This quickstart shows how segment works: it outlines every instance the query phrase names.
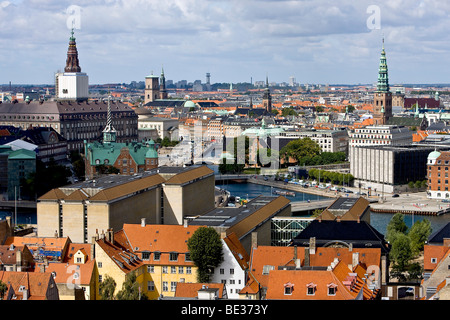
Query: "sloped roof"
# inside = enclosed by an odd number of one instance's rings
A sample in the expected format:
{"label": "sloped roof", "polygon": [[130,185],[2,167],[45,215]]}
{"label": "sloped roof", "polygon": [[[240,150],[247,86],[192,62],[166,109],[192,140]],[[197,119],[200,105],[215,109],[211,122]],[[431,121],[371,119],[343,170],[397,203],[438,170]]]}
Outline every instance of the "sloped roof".
{"label": "sloped roof", "polygon": [[353,247],[366,247],[366,245],[377,248],[382,248],[383,252],[386,253],[390,250],[384,238],[384,235],[379,232],[373,227],[365,221],[357,222],[359,221],[332,221],[322,220],[322,221],[315,219],[295,238],[293,240],[293,244],[301,246],[305,243],[309,243],[309,238],[316,237],[316,246],[322,246],[332,242],[339,241],[350,243],[352,243]]}
{"label": "sloped roof", "polygon": [[158,174],[152,174],[154,175],[147,176],[143,178],[134,180],[120,185],[115,186],[111,188],[104,189],[100,191],[90,198],[90,201],[106,201],[111,200],[145,189],[159,184],[164,182],[164,178]]}
{"label": "sloped roof", "polygon": [[439,229],[437,230],[429,236],[428,241],[429,244],[434,243],[444,244],[443,243],[445,238],[450,239],[450,222],[448,222],[448,223]]}
{"label": "sloped roof", "polygon": [[214,171],[206,166],[202,166],[198,167],[194,167],[194,168],[177,174],[169,179],[165,182],[166,185],[177,184],[183,184],[193,180],[211,175],[215,172]]}
{"label": "sloped roof", "polygon": [[39,200],[63,200],[66,196],[66,194],[59,189],[56,188],[49,191],[45,194],[40,197]]}
{"label": "sloped roof", "polygon": [[[282,196],[278,196],[271,201],[266,204],[262,206],[253,213],[240,221],[226,230],[227,234],[235,233],[239,239],[247,233],[253,228],[258,225],[262,222],[265,221],[284,208],[290,204],[290,200]],[[256,198],[246,205],[251,205],[255,200],[259,200]]]}
{"label": "sloped roof", "polygon": [[[136,252],[148,251],[151,252],[159,252],[164,253],[175,252],[183,254],[188,252],[187,242],[194,232],[202,226],[167,225],[148,225],[142,226],[139,224],[124,224],[123,229],[124,241],[126,238],[126,242],[122,242],[122,246],[127,246]],[[169,264],[169,255],[162,255],[158,264]],[[184,261],[179,261],[185,264],[184,259],[181,259]],[[173,262],[170,262],[170,264],[177,264]]]}
{"label": "sloped roof", "polygon": [[[122,272],[127,273],[135,270],[143,266],[145,264],[132,252],[126,251],[126,248],[122,247],[119,243],[116,242],[112,243],[104,239],[100,239],[96,241],[100,247],[111,259]],[[123,231],[119,231],[120,234]]]}
{"label": "sloped roof", "polygon": [[89,285],[94,275],[95,260],[91,260],[86,262],[85,264],[63,263],[50,263],[46,268],[46,272],[54,275],[55,283],[70,283],[75,280],[74,275],[76,273],[79,275],[76,279],[77,283],[81,285]]}
{"label": "sloped roof", "polygon": [[27,289],[29,295],[28,300],[46,300],[46,294],[52,281],[52,276],[50,273],[30,272],[0,271],[0,281],[12,287],[16,295],[17,296],[21,295],[21,290],[18,289],[23,286]]}
{"label": "sloped roof", "polygon": [[178,282],[176,287],[175,296],[175,297],[182,298],[196,298],[198,295],[198,291],[205,287],[209,288],[218,289],[219,297],[219,298],[223,298],[223,294],[225,289],[225,285],[222,283],[188,283]]}
{"label": "sloped roof", "polygon": [[232,234],[227,235],[223,240],[226,244],[233,255],[243,270],[247,270],[249,267],[249,262],[250,258],[248,253],[247,252],[244,248],[242,244],[234,233],[230,233]]}

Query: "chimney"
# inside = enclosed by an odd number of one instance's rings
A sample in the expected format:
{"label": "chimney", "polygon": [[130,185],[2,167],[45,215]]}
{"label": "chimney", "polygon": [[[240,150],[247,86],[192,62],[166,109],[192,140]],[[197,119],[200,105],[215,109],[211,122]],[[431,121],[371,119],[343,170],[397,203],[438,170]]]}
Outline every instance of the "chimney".
{"label": "chimney", "polygon": [[146,219],[145,218],[141,218],[141,227],[145,227],[146,225]]}
{"label": "chimney", "polygon": [[349,245],[349,252],[352,252],[353,250],[353,245],[351,242]]}
{"label": "chimney", "polygon": [[27,289],[23,289],[22,293],[23,291],[23,296],[22,300],[28,300],[28,290]]}
{"label": "chimney", "polygon": [[258,239],[257,235],[258,236],[257,232],[252,232],[251,235],[251,242],[252,248],[257,248],[258,246]]}
{"label": "chimney", "polygon": [[222,231],[220,234],[221,239],[223,239],[227,237],[227,235],[225,231]]}
{"label": "chimney", "polygon": [[443,246],[446,247],[450,247],[450,238],[444,238],[443,241]]}
{"label": "chimney", "polygon": [[355,268],[359,263],[359,252],[354,252],[352,255],[352,268]]}
{"label": "chimney", "polygon": [[304,266],[307,267],[310,265],[310,256],[309,251],[311,250],[307,247],[305,247],[305,255]]}
{"label": "chimney", "polygon": [[188,219],[184,218],[183,220],[183,224],[184,228],[187,228],[188,226]]}
{"label": "chimney", "polygon": [[107,230],[107,241],[113,244],[114,242],[114,233],[112,228],[111,228]]}
{"label": "chimney", "polygon": [[316,239],[315,237],[311,237],[310,240],[309,249],[309,253],[311,254],[315,254],[316,248]]}

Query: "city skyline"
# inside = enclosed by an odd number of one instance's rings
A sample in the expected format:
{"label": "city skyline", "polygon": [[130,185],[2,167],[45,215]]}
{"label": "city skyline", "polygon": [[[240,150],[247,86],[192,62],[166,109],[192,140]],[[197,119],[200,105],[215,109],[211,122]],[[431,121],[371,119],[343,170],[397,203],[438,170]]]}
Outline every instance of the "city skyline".
{"label": "city skyline", "polygon": [[74,27],[82,72],[88,73],[91,84],[114,83],[128,83],[132,81],[141,81],[152,72],[158,76],[163,66],[167,79],[193,81],[199,79],[205,81],[206,72],[211,73],[211,83],[262,81],[268,75],[270,82],[288,82],[292,75],[298,83],[347,84],[376,84],[382,41],[384,37],[391,84],[414,83],[448,83],[447,72],[450,27],[447,22],[450,4],[434,1],[407,0],[403,1],[341,1],[337,4],[330,1],[211,1],[199,0],[141,1],[47,1],[43,3],[33,0],[0,1],[0,83],[27,84],[54,84],[54,74],[64,68],[71,26]]}

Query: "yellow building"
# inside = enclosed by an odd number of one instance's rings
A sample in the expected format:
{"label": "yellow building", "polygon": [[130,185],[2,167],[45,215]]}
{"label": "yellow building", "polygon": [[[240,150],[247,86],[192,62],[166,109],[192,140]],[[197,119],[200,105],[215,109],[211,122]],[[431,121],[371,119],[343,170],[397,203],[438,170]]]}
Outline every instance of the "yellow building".
{"label": "yellow building", "polygon": [[[37,224],[39,237],[59,237],[68,236],[76,243],[88,243],[99,232],[111,229],[120,230],[124,223],[139,224],[142,218],[146,219],[147,223],[158,224],[183,224],[184,216],[204,214],[214,208],[214,172],[206,166],[195,166],[184,168],[160,168],[147,172],[131,176],[115,175],[110,175],[51,190],[37,200]],[[202,201],[197,201],[200,194]]]}
{"label": "yellow building", "polygon": [[174,297],[177,283],[197,283],[197,269],[190,258],[187,246],[187,241],[190,237],[200,226],[173,225],[147,225],[144,220],[139,224],[124,224],[123,229],[117,232],[110,230],[103,236],[99,235],[95,242],[95,256],[98,267],[100,281],[104,280],[107,274],[116,281],[116,289],[115,294],[120,291],[127,275],[131,272],[135,272],[140,286],[141,293],[146,295],[150,300],[158,299],[161,295],[165,297]]}

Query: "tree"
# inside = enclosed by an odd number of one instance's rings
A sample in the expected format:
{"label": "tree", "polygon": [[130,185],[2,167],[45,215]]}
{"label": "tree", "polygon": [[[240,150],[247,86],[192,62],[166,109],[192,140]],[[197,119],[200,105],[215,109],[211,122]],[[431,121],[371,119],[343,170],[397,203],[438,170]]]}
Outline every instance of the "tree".
{"label": "tree", "polygon": [[392,244],[393,244],[395,240],[399,234],[405,234],[408,228],[405,222],[404,221],[404,215],[400,213],[396,213],[391,219],[388,225],[387,226],[386,236],[386,240]]}
{"label": "tree", "polygon": [[291,141],[284,147],[280,150],[280,155],[286,158],[292,157],[294,159],[301,165],[306,163],[301,159],[307,156],[311,158],[321,153],[321,149],[319,145],[314,141],[309,138],[304,138],[302,139],[298,139]]}
{"label": "tree", "polygon": [[223,252],[222,243],[219,235],[216,230],[211,227],[199,227],[189,239],[187,243],[188,248],[192,260],[198,269],[197,276],[199,283],[206,283],[210,282],[210,276],[213,268],[217,267],[223,260]]}
{"label": "tree", "polygon": [[394,242],[392,244],[391,250],[389,256],[392,260],[398,271],[405,271],[407,268],[411,259],[413,257],[410,244],[410,240],[408,236],[402,233],[398,233],[395,238]]}
{"label": "tree", "polygon": [[118,300],[147,300],[147,296],[140,293],[139,283],[137,281],[137,277],[135,272],[130,272],[130,273],[126,275],[126,279],[122,286],[122,289],[117,293],[116,298]]}
{"label": "tree", "polygon": [[408,234],[410,239],[411,250],[414,255],[417,255],[423,250],[425,242],[426,242],[432,231],[431,224],[429,220],[425,219],[421,221],[416,221],[410,230]]}
{"label": "tree", "polygon": [[99,288],[99,295],[100,293],[101,300],[114,300],[114,294],[116,286],[116,283],[114,279],[108,275],[106,275],[103,281],[100,283]]}
{"label": "tree", "polygon": [[3,282],[0,279],[0,300],[4,298],[3,297],[7,290],[7,285]]}

